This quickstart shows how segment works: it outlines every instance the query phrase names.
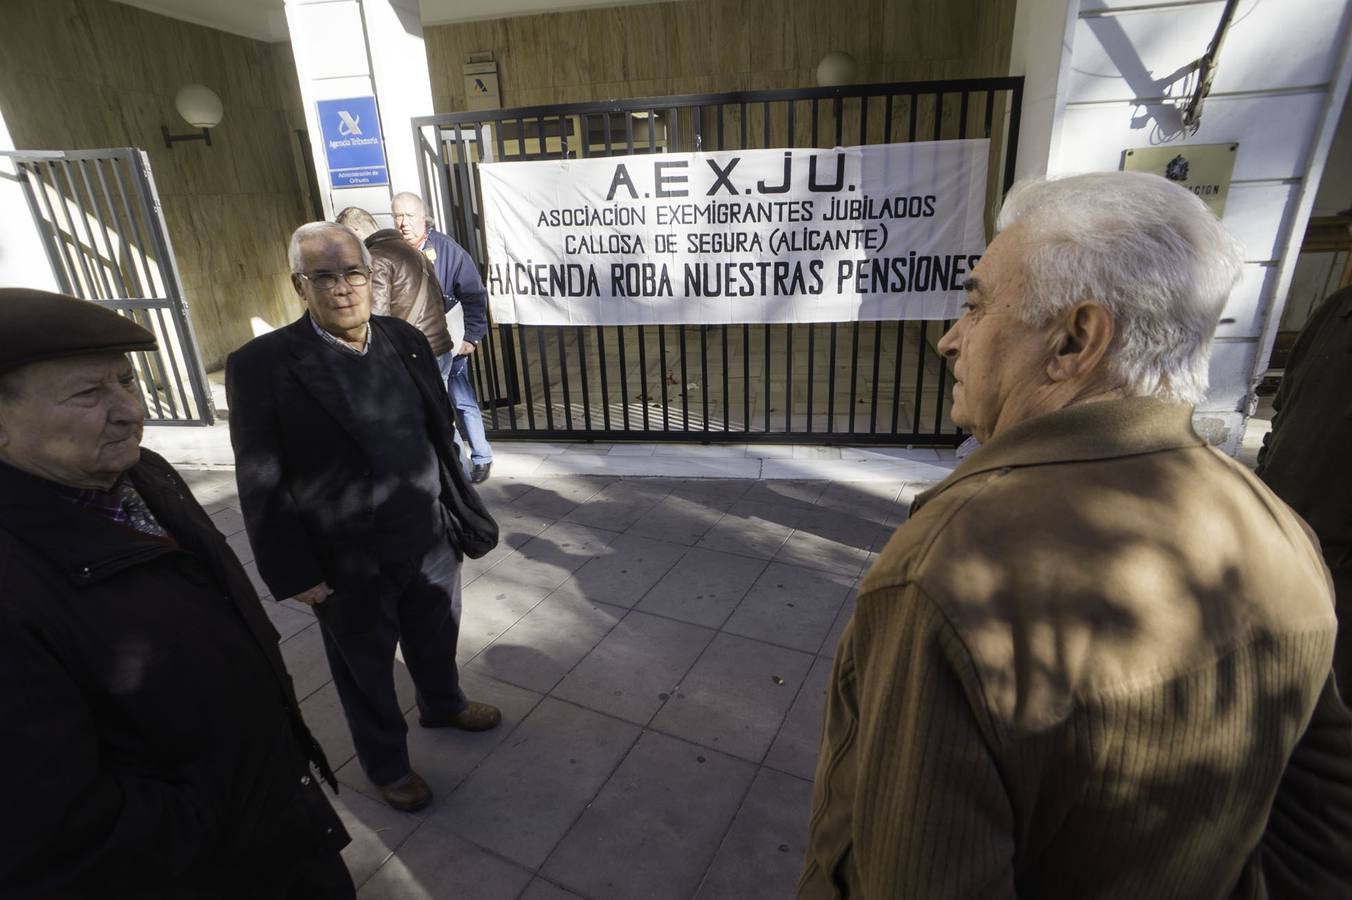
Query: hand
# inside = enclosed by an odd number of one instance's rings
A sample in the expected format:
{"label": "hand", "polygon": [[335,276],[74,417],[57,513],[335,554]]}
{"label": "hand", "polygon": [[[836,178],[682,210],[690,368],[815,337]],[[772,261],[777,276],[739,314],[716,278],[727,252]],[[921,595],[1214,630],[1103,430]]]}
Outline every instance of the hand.
{"label": "hand", "polygon": [[457,349],[455,355],[458,356],[466,356],[472,354],[476,349],[476,344],[466,340],[462,340]]}
{"label": "hand", "polygon": [[325,601],[333,592],[326,582],[322,582],[288,599],[292,599],[313,607]]}

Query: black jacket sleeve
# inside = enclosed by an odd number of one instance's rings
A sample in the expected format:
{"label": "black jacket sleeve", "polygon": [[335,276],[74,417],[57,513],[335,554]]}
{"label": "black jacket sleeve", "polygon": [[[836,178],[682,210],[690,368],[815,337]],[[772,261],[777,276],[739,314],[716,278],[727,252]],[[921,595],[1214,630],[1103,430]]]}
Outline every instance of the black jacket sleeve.
{"label": "black jacket sleeve", "polygon": [[148,871],[172,878],[191,869],[217,842],[216,827],[189,772],[174,780],[113,773],[103,757],[91,713],[79,688],[32,625],[0,611],[0,772],[6,772],[4,815],[0,815],[0,896],[11,899],[61,896],[111,883],[134,883]]}
{"label": "black jacket sleeve", "polygon": [[[228,356],[226,366],[226,387],[231,441],[235,457],[240,504],[260,574],[278,601],[291,597],[325,581],[319,555],[308,537],[307,528],[286,482],[280,443],[278,412],[272,381],[276,370],[260,351],[248,356],[243,349]],[[261,350],[258,344],[250,349]]]}

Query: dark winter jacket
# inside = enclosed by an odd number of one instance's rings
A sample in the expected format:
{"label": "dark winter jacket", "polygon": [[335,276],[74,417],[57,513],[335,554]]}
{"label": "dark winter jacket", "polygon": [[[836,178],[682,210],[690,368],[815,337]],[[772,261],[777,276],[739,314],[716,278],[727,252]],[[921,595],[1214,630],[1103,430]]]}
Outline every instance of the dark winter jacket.
{"label": "dark winter jacket", "polygon": [[146,451],[127,475],[173,541],[153,538],[62,499],[49,483],[0,463],[0,777],[0,896],[7,898],[229,898],[266,895],[266,886],[286,880],[297,867],[339,850],[349,839],[313,775],[311,765],[332,782],[326,759],[304,725],[278,646],[278,638],[237,558],[175,471],[157,455]]}

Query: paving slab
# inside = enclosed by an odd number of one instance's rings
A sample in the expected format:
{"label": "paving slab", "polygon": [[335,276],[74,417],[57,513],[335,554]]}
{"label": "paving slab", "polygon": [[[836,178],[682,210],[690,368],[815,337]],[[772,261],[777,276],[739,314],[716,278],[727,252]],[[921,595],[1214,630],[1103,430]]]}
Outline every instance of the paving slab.
{"label": "paving slab", "polygon": [[733,635],[718,634],[654,719],[651,727],[666,734],[677,735],[710,748],[759,763],[771,745],[809,669],[813,656]]}
{"label": "paving slab", "polygon": [[491,505],[507,504],[524,494],[534,490],[537,486],[534,482],[515,478],[495,476],[488,481],[474,486],[475,490],[484,502]]}
{"label": "paving slab", "polygon": [[594,600],[622,607],[632,607],[665,576],[687,551],[685,547],[665,541],[639,537],[626,533],[617,537],[602,551],[595,554],[556,589],[555,595]]}
{"label": "paving slab", "polygon": [[624,531],[634,524],[666,496],[670,489],[671,484],[640,482],[621,480],[607,486],[590,497],[586,503],[578,506],[565,517],[567,521],[617,531]]}
{"label": "paving slab", "polygon": [[578,900],[581,896],[565,889],[543,878],[535,878],[521,895],[520,900]]}
{"label": "paving slab", "polygon": [[800,529],[790,535],[772,558],[775,563],[789,564],[853,578],[861,573],[870,552],[871,539],[862,547]]}
{"label": "paving slab", "polygon": [[248,562],[241,562],[244,570],[255,590],[259,594],[260,598],[271,596],[270,591],[258,570],[257,563],[251,560]]}
{"label": "paving slab", "polygon": [[609,778],[639,735],[639,727],[548,697],[535,707],[499,750],[476,769],[432,818],[442,826],[516,863],[536,870]]}
{"label": "paving slab", "polygon": [[[542,874],[586,896],[665,899],[691,898],[717,850],[719,843],[757,769],[752,764],[664,735],[645,732],[616,772],[542,868]],[[623,860],[623,865],[597,866],[599,858]]]}
{"label": "paving slab", "polygon": [[245,521],[241,512],[234,506],[227,505],[210,514],[213,525],[224,535],[229,537],[244,530]]}
{"label": "paving slab", "polygon": [[561,477],[551,479],[518,496],[513,502],[514,507],[554,519],[561,518],[612,483],[615,479],[599,477]]}
{"label": "paving slab", "polygon": [[462,609],[460,631],[457,649],[457,661],[463,666],[522,618],[551,592],[552,586],[522,580],[523,571],[520,565],[504,564],[479,577],[462,590]]}
{"label": "paving slab", "polygon": [[836,649],[842,637],[845,628],[855,611],[859,582],[856,582],[836,617],[836,619],[817,652],[821,656],[828,658],[834,658]]}
{"label": "paving slab", "polygon": [[723,517],[723,509],[705,500],[669,495],[638,518],[628,530],[629,534],[649,537],[691,546],[697,544]]}
{"label": "paving slab", "polygon": [[243,531],[238,531],[227,537],[227,542],[242,564],[248,564],[254,562],[254,554],[248,539],[247,533]]}
{"label": "paving slab", "polygon": [[637,609],[713,628],[721,627],[767,565],[762,560],[697,548],[688,551],[637,605]]}
{"label": "paving slab", "polygon": [[796,529],[799,511],[787,506],[743,498],[730,506],[722,518],[700,540],[696,546],[765,559],[772,558]]}
{"label": "paving slab", "polygon": [[769,565],[760,576],[724,626],[726,632],[815,654],[830,630],[854,582],[852,578],[775,562]]}
{"label": "paving slab", "polygon": [[[549,567],[562,572],[565,578],[601,552],[620,535],[617,531],[571,521],[564,520],[551,525],[520,547],[519,552],[524,562],[511,564],[515,570],[531,567]],[[562,582],[562,578],[549,586],[556,587]]]}
{"label": "paving slab", "polygon": [[897,499],[905,482],[897,481],[859,482],[850,483],[828,482],[821,494],[816,501],[816,505],[857,516],[864,516],[877,521],[884,521],[897,504]]}
{"label": "paving slab", "polygon": [[349,728],[334,684],[330,681],[301,701],[300,706],[302,714],[309,729],[322,748],[332,769],[337,772],[355,759],[355,751]]}
{"label": "paving slab", "polygon": [[813,663],[765,759],[765,765],[809,781],[814,777],[820,750],[821,730],[825,707],[825,696],[833,664],[830,658],[817,657]]}
{"label": "paving slab", "polygon": [[615,625],[626,613],[626,609],[556,592],[543,600],[502,634],[473,661],[471,669],[516,685],[544,693],[550,691]]}
{"label": "paving slab", "polygon": [[332,680],[329,669],[318,622],[314,621],[309,625],[282,642],[280,648],[287,670],[291,674],[297,698],[302,701]]}
{"label": "paving slab", "polygon": [[446,829],[443,824],[426,822],[399,846],[398,854],[388,860],[358,891],[359,900],[492,900],[514,900],[534,877],[532,872],[494,855]]}
{"label": "paving slab", "polygon": [[260,600],[264,612],[278,632],[281,639],[285,640],[293,636],[302,630],[315,624],[317,620],[313,615],[295,609],[288,605],[275,602],[271,599]]}
{"label": "paving slab", "polygon": [[421,823],[421,818],[394,810],[382,802],[371,799],[355,791],[343,790],[338,796],[328,795],[353,841],[341,852],[355,885],[361,887],[391,858],[395,851]]}
{"label": "paving slab", "polygon": [[716,634],[713,630],[635,611],[626,616],[554,689],[553,695],[637,724],[646,724],[676,691],[677,686]]}
{"label": "paving slab", "polygon": [[780,900],[794,895],[804,857],[808,832],[808,818],[802,814],[811,802],[811,782],[767,769],[760,769],[696,896],[702,900],[724,900],[731,897],[740,900]]}
{"label": "paving slab", "polygon": [[542,532],[557,521],[557,517],[541,515],[528,509],[511,504],[506,506],[494,506],[490,508],[499,527],[499,544],[513,548],[518,548]]}
{"label": "paving slab", "polygon": [[773,481],[758,481],[753,483],[744,494],[742,499],[765,503],[801,503],[810,505],[815,504],[825,491],[828,485],[822,481],[814,479],[786,479]]}

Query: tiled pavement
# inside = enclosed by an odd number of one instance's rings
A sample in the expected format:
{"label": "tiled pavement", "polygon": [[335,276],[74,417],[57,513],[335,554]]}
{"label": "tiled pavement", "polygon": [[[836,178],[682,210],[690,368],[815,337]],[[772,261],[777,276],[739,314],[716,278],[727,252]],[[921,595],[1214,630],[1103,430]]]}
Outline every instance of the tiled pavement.
{"label": "tiled pavement", "polygon": [[[895,482],[704,480],[563,476],[491,480],[483,492],[503,528],[501,545],[484,559],[465,562],[460,666],[468,695],[501,706],[505,723],[493,732],[477,735],[420,729],[410,714],[409,744],[414,764],[437,792],[433,805],[418,814],[396,813],[377,801],[359,769],[327,668],[315,619],[304,606],[266,601],[309,724],[339,771],[343,793],[335,800],[355,840],[344,853],[363,898],[781,898],[790,896],[801,863],[822,703],[832,655],[860,575],[906,510],[918,486]],[[257,579],[229,469],[184,469],[183,474]],[[415,703],[408,675],[397,663],[400,696],[409,712]]]}

